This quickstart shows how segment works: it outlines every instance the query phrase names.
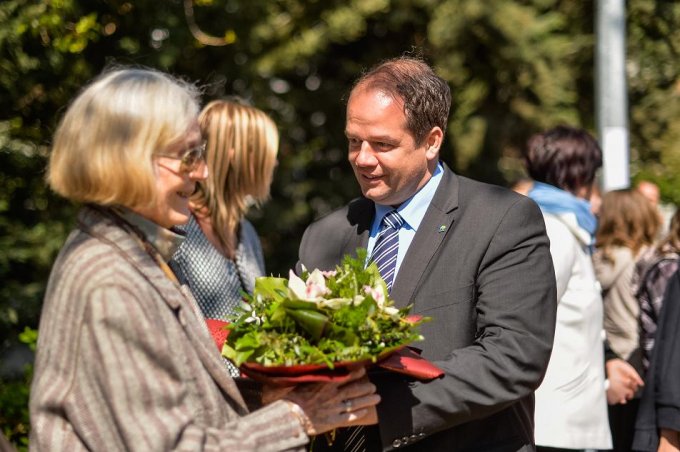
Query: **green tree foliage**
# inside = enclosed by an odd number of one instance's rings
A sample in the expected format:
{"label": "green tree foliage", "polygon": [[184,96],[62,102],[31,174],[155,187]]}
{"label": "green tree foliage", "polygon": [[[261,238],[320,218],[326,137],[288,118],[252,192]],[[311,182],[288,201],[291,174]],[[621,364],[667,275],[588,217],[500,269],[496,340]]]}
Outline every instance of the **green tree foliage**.
{"label": "green tree foliage", "polygon": [[[16,444],[20,452],[28,449],[29,418],[28,405],[29,391],[33,370],[33,366],[29,363],[24,366],[22,378],[6,379],[0,378],[0,419],[0,433],[6,438]],[[23,332],[17,338],[31,350],[35,351],[37,340],[37,330],[27,327],[25,327]]]}
{"label": "green tree foliage", "polygon": [[680,4],[673,2],[639,0],[628,3],[628,57],[627,66],[629,89],[632,175],[659,183],[663,198],[680,206],[680,37],[677,32],[680,22]]}
{"label": "green tree foliage", "polygon": [[451,83],[454,99],[449,135],[458,170],[480,178],[497,182],[521,172],[522,163],[518,157],[528,135],[557,123],[577,124],[592,128],[592,75],[593,59],[592,2],[569,2],[554,0],[523,2],[507,0],[491,2],[469,2],[459,0],[439,3],[432,11],[428,34],[443,76]]}
{"label": "green tree foliage", "polygon": [[[299,238],[308,223],[359,194],[347,160],[344,133],[344,104],[350,84],[361,71],[379,61],[409,52],[425,57],[450,83],[454,100],[442,157],[459,173],[502,185],[522,174],[521,151],[529,134],[563,122],[594,129],[594,1],[561,0],[496,0],[492,2],[459,0],[116,0],[6,0],[0,3],[0,283],[0,358],[26,326],[36,328],[49,268],[71,225],[77,208],[53,195],[43,183],[51,136],[68,102],[89,79],[111,65],[143,65],[162,69],[195,80],[204,88],[204,100],[235,94],[270,113],[280,127],[282,140],[271,202],[250,214],[262,238],[269,272],[283,274],[295,263]],[[628,69],[633,176],[657,181],[666,200],[680,203],[680,121],[679,37],[680,5],[660,0],[630,0],[628,6]],[[27,391],[0,391],[0,413],[18,400],[7,401],[8,394],[26,399]],[[17,432],[22,421],[3,416],[0,423],[4,432]]]}

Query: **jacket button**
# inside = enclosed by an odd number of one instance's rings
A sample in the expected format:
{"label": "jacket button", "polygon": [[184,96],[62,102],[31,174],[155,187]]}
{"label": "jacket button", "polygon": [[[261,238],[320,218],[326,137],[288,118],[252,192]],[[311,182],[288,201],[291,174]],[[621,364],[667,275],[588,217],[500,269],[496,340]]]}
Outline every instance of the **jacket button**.
{"label": "jacket button", "polygon": [[395,439],[392,444],[392,445],[394,448],[398,448],[402,446],[402,441],[399,439]]}
{"label": "jacket button", "polygon": [[404,436],[404,438],[403,436],[401,440],[403,444],[403,445],[407,445],[410,441],[408,436]]}
{"label": "jacket button", "polygon": [[420,437],[420,435],[412,434],[409,439],[411,441],[409,442],[414,442],[418,440]]}

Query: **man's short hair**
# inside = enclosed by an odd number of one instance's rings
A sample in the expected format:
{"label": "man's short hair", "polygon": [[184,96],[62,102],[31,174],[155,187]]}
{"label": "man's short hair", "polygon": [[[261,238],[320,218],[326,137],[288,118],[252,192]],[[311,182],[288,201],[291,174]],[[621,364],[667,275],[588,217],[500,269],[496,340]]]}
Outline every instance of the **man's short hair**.
{"label": "man's short hair", "polygon": [[582,129],[566,126],[559,126],[533,136],[529,139],[525,153],[525,158],[529,175],[536,181],[543,182],[573,193],[584,187],[590,187],[594,182],[597,170],[602,166],[602,152],[598,143],[588,132]]}
{"label": "man's short hair", "polygon": [[436,75],[431,67],[422,60],[410,57],[400,57],[380,63],[361,76],[355,83],[352,89],[352,93],[359,89],[374,90],[379,90],[402,101],[407,122],[407,128],[414,137],[416,144],[420,145],[434,127],[438,127],[445,133],[447,124],[451,102],[451,94],[450,89],[446,81]]}
{"label": "man's short hair", "polygon": [[182,137],[196,120],[199,109],[199,94],[195,86],[156,70],[135,68],[108,70],[85,87],[68,108],[55,133],[47,176],[48,183],[55,192],[72,201],[105,205],[120,205],[132,208],[153,205],[156,195],[156,177],[151,156]]}

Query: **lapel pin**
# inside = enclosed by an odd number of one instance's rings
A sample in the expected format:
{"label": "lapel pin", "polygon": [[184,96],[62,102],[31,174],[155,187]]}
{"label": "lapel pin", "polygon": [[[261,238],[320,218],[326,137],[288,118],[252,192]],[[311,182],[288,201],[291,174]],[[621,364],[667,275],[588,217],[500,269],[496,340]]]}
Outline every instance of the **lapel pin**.
{"label": "lapel pin", "polygon": [[445,232],[447,228],[446,225],[441,225],[438,230],[440,233]]}

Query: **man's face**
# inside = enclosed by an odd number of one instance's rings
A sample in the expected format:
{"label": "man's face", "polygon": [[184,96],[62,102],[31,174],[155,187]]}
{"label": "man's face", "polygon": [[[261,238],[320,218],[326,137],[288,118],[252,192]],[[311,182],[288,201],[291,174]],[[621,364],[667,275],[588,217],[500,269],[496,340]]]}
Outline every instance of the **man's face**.
{"label": "man's face", "polygon": [[656,207],[659,205],[660,199],[660,192],[658,186],[649,182],[641,181],[637,187],[638,191]]}
{"label": "man's face", "polygon": [[403,102],[379,90],[359,87],[353,91],[348,102],[345,132],[349,142],[349,159],[364,196],[379,204],[397,206],[413,196],[430,178],[436,166],[443,133],[439,127],[434,127],[421,145],[417,146],[413,135],[407,130]]}

